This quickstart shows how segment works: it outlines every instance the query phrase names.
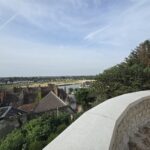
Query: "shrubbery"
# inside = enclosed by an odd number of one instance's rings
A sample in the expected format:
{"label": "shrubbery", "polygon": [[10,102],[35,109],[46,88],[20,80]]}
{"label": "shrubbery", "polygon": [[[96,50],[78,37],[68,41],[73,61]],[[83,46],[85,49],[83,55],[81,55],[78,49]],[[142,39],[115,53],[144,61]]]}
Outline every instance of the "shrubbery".
{"label": "shrubbery", "polygon": [[8,134],[6,138],[2,139],[0,142],[0,150],[22,150],[20,149],[29,150],[40,150],[46,145],[50,142],[59,134],[71,123],[70,116],[71,115],[63,114],[58,115],[60,116],[52,115],[53,116],[48,115],[44,115],[35,119],[31,120],[30,122],[25,124],[21,129],[17,129],[12,132],[13,133]]}

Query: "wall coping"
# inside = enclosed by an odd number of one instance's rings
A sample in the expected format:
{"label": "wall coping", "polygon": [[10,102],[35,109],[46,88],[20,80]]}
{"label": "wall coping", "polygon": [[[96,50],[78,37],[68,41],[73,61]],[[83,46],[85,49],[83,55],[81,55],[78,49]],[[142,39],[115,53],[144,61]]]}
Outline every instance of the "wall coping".
{"label": "wall coping", "polygon": [[114,98],[109,99],[88,111],[86,112],[73,123],[62,133],[60,135],[44,148],[44,150],[109,150],[113,140],[114,136],[114,132],[116,124],[123,118],[129,108],[143,101],[143,100],[150,99],[150,90],[146,91],[143,91],[125,94]]}

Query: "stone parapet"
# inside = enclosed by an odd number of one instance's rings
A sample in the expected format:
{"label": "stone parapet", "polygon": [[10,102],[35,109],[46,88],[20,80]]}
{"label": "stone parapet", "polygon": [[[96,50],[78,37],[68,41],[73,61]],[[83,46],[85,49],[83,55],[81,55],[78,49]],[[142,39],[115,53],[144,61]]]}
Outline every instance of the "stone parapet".
{"label": "stone parapet", "polygon": [[71,125],[61,134],[48,145],[43,150],[128,150],[129,136],[132,136],[138,129],[141,126],[150,120],[150,91],[139,91],[141,92],[128,93],[108,100],[102,103],[97,106],[86,112],[78,119]]}

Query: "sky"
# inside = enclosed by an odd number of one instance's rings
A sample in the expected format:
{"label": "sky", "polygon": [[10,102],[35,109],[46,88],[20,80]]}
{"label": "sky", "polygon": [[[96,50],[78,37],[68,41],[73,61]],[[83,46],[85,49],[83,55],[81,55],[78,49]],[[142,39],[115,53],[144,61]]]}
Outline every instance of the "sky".
{"label": "sky", "polygon": [[150,0],[0,0],[0,77],[29,76],[50,76],[73,75],[95,75],[101,73],[106,69],[123,61],[137,45],[150,37]]}

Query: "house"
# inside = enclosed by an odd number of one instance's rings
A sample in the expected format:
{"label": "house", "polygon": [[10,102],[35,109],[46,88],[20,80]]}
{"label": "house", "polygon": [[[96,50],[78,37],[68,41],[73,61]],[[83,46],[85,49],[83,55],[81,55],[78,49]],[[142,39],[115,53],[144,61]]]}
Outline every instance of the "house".
{"label": "house", "polygon": [[5,95],[5,91],[0,91],[0,107],[3,103]]}
{"label": "house", "polygon": [[19,101],[19,98],[17,96],[17,94],[16,94],[11,91],[0,91],[0,106],[2,107],[7,106],[11,106],[16,107]]}
{"label": "house", "polygon": [[8,106],[4,107],[0,107],[0,120],[5,119],[13,118],[14,117],[15,118],[19,116],[23,116],[22,115],[26,114],[24,111],[14,108],[11,106]]}
{"label": "house", "polygon": [[25,104],[18,107],[18,109],[24,111],[28,113],[32,113],[34,110],[37,104],[35,103],[31,103],[29,104]]}
{"label": "house", "polygon": [[47,95],[42,99],[41,99],[36,107],[35,106],[34,112],[36,113],[40,113],[52,111],[63,111],[71,113],[73,113],[72,109],[67,105],[66,104],[63,100],[62,100],[52,91],[50,91],[48,95]]}
{"label": "house", "polygon": [[24,124],[26,122],[27,118],[26,113],[24,111],[11,107],[13,106],[8,106],[6,107],[0,107],[0,138],[4,137],[5,136],[9,133],[16,128],[18,128],[22,126],[22,124]]}

